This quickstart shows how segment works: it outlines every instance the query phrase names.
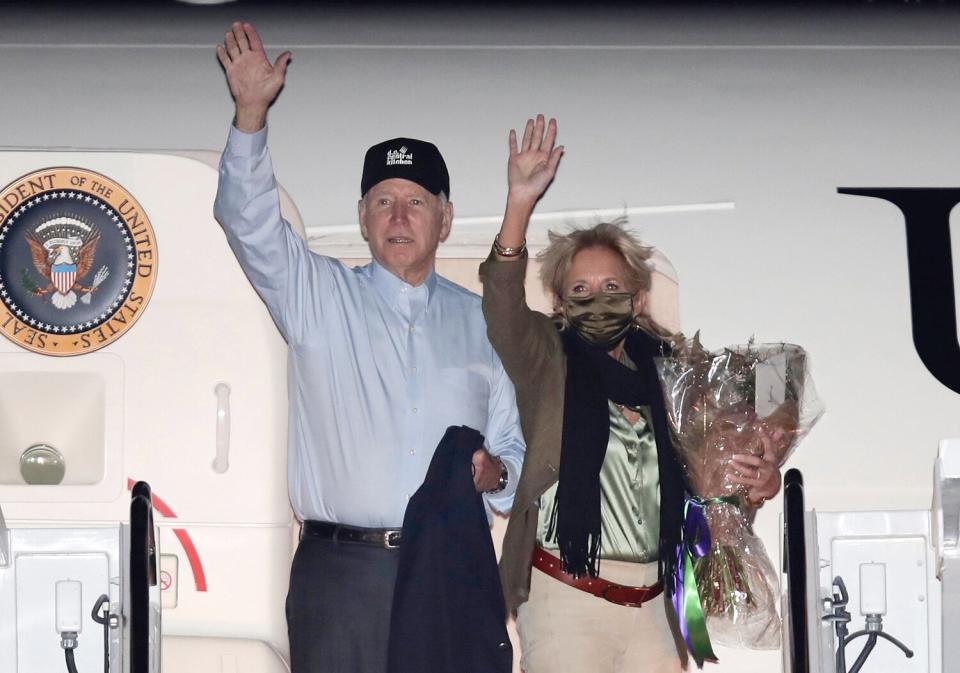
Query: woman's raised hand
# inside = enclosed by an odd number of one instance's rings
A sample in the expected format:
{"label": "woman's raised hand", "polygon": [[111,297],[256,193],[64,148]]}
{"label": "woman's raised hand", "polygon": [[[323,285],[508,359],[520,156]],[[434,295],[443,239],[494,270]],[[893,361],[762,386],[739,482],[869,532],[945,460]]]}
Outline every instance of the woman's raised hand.
{"label": "woman's raised hand", "polygon": [[[557,134],[557,122],[552,118],[547,125],[543,115],[538,115],[536,120],[528,119],[519,146],[516,132],[512,129],[509,134],[508,194],[503,223],[494,245],[498,258],[502,260],[517,260],[525,246],[525,236],[530,217],[536,204],[554,178],[561,157],[564,151],[563,146],[554,147]],[[514,251],[506,255],[506,248]]]}
{"label": "woman's raised hand", "polygon": [[225,36],[224,43],[217,46],[217,56],[225,71],[231,93],[236,103],[237,114],[236,125],[240,131],[255,132],[265,125],[267,110],[284,85],[286,69],[292,55],[289,51],[282,52],[273,64],[267,59],[262,42],[254,26],[249,23],[234,22]]}
{"label": "woman's raised hand", "polygon": [[555,145],[557,133],[557,122],[552,118],[547,124],[543,115],[539,114],[536,118],[527,120],[521,141],[518,145],[516,132],[511,129],[509,136],[510,155],[508,165],[508,183],[509,187],[508,202],[514,202],[532,207],[543,194],[554,178],[564,147]]}

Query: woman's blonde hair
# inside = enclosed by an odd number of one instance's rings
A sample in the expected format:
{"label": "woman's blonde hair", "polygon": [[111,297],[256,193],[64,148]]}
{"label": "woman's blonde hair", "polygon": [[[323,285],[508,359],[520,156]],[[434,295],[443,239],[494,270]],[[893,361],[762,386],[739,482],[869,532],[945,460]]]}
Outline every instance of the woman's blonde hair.
{"label": "woman's blonde hair", "polygon": [[[617,254],[623,260],[629,288],[632,292],[648,293],[651,287],[652,272],[648,261],[653,253],[653,248],[642,244],[634,235],[625,229],[626,217],[621,217],[609,222],[602,222],[585,229],[574,229],[564,235],[548,231],[549,245],[536,256],[541,263],[540,278],[545,291],[553,297],[556,305],[563,297],[563,284],[575,257],[581,251],[592,248],[605,248]],[[654,321],[645,309],[635,320],[639,327],[656,336],[669,337],[672,333]],[[554,317],[567,327],[566,319],[558,312]]]}

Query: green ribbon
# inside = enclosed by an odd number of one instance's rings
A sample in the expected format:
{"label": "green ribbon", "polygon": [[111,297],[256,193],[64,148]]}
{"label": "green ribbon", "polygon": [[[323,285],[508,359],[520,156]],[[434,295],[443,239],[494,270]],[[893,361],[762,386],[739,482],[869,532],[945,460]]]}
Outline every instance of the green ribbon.
{"label": "green ribbon", "polygon": [[709,552],[711,545],[711,537],[704,510],[711,505],[727,504],[740,507],[740,499],[736,496],[722,496],[704,499],[697,496],[689,497],[684,506],[684,521],[680,543],[677,549],[677,559],[674,581],[673,603],[677,614],[681,633],[698,667],[702,668],[704,660],[717,661],[706,626],[706,620],[694,572],[694,558],[702,558]]}

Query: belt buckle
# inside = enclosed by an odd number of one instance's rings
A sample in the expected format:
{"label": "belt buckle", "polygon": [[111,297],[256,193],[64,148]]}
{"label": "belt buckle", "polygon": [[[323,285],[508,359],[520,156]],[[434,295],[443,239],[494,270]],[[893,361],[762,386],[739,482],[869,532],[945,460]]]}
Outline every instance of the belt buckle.
{"label": "belt buckle", "polygon": [[638,602],[630,601],[617,601],[610,598],[607,594],[609,590],[613,589],[617,585],[609,584],[603,588],[600,593],[600,597],[609,602],[627,607],[632,607],[641,608],[646,600],[642,600]]}
{"label": "belt buckle", "polygon": [[393,530],[383,531],[383,548],[388,549],[397,549],[400,545],[400,532]]}

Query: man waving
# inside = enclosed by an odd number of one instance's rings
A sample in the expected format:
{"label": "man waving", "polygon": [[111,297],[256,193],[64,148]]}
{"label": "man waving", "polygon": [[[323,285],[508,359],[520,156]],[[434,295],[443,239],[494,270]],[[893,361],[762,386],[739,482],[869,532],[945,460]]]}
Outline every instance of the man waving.
{"label": "man waving", "polygon": [[360,184],[359,223],[374,260],[367,267],[349,268],[336,260],[313,253],[281,217],[276,183],[266,145],[268,108],[282,89],[291,54],[285,51],[271,64],[255,29],[248,23],[234,23],[217,52],[236,104],[236,116],[221,163],[215,213],[245,273],[263,299],[289,346],[289,423],[288,484],[292,506],[305,527],[292,567],[287,612],[293,673],[312,671],[384,671],[401,524],[407,501],[422,482],[434,450],[449,425],[468,425],[484,433],[487,445],[473,455],[474,483],[492,507],[502,512],[510,509],[524,451],[512,385],[487,338],[479,297],[434,273],[437,246],[449,235],[453,214],[448,171],[439,150],[432,143],[402,137],[375,144],[365,156]]}

